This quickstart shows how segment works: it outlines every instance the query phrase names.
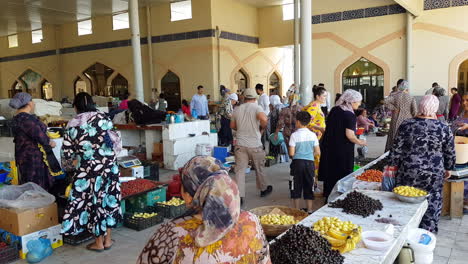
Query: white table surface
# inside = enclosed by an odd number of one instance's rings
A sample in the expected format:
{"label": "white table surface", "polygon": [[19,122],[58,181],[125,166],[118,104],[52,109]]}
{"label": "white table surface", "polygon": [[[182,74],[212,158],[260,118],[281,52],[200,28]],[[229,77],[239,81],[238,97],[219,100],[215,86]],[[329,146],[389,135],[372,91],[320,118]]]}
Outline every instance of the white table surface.
{"label": "white table surface", "polygon": [[[326,205],[309,216],[299,223],[310,228],[317,221],[325,217],[337,217],[343,221],[351,221],[355,224],[362,226],[363,232],[372,230],[383,231],[387,224],[375,222],[377,215],[388,218],[390,215],[402,225],[400,226],[395,226],[393,235],[395,239],[392,246],[386,251],[374,251],[366,248],[362,241],[358,244],[357,248],[350,252],[343,254],[345,258],[344,263],[379,264],[393,264],[404,244],[406,240],[409,229],[418,227],[421,220],[426,210],[428,205],[427,201],[417,204],[404,203],[400,201],[390,192],[374,191],[362,190],[361,192],[373,198],[381,201],[383,205],[383,210],[377,211],[374,215],[364,218],[361,216],[343,213],[341,208],[331,208]],[[345,193],[338,198],[343,199],[346,195]]]}

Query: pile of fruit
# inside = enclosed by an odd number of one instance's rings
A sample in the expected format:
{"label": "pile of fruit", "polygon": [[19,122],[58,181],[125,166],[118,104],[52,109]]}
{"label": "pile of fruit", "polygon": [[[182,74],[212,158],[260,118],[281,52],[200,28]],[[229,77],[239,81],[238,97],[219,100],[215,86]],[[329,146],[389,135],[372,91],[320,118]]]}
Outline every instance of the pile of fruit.
{"label": "pile of fruit", "polygon": [[292,225],[298,223],[293,216],[288,215],[272,214],[268,214],[260,217],[261,224],[274,225]]}
{"label": "pile of fruit", "polygon": [[134,219],[142,218],[145,219],[153,217],[158,215],[159,214],[152,212],[154,213],[134,213],[132,217]]}
{"label": "pile of fruit", "polygon": [[344,257],[337,250],[333,250],[329,242],[318,233],[310,228],[300,225],[296,225],[291,228],[282,236],[273,243],[270,247],[271,260],[273,264],[289,264],[296,263],[325,264],[323,263],[332,264],[342,264],[344,261]]}
{"label": "pile of fruit", "polygon": [[48,137],[52,139],[56,139],[61,137],[59,132],[58,131],[54,132],[50,131],[47,131],[47,133]]}
{"label": "pile of fruit", "polygon": [[381,202],[359,192],[353,191],[348,194],[344,199],[338,200],[329,204],[330,208],[342,208],[344,213],[351,214],[360,215],[364,217],[364,218],[374,214],[376,211],[384,209]]}
{"label": "pile of fruit", "polygon": [[185,201],[182,199],[175,197],[173,197],[170,201],[158,202],[158,204],[166,205],[171,206],[179,206],[185,204]]}
{"label": "pile of fruit", "polygon": [[325,217],[313,224],[313,229],[318,232],[326,239],[329,241],[333,249],[340,251],[340,253],[345,253],[352,250],[356,248],[357,243],[361,240],[362,227],[356,225],[349,221],[344,222],[336,217]]}
{"label": "pile of fruit", "polygon": [[138,179],[131,181],[122,183],[121,186],[121,193],[123,198],[150,190],[155,189],[158,185],[157,183],[149,180],[143,179]]}
{"label": "pile of fruit", "polygon": [[382,182],[383,176],[383,172],[378,170],[374,170],[370,169],[372,170],[367,170],[360,175],[355,178],[362,181],[373,182]]}
{"label": "pile of fruit", "polygon": [[393,192],[400,195],[408,197],[417,197],[426,196],[428,193],[426,191],[416,188],[408,186],[398,186],[393,189]]}

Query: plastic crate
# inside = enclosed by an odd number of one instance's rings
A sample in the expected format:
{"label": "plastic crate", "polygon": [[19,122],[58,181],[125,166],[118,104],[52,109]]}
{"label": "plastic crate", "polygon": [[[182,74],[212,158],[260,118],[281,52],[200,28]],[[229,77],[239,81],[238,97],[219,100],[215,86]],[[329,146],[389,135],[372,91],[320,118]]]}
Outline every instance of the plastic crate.
{"label": "plastic crate", "polygon": [[0,263],[4,264],[12,262],[19,259],[19,251],[17,247],[11,245],[7,245],[9,246],[0,249]]}
{"label": "plastic crate", "polygon": [[[154,226],[163,222],[163,217],[162,215],[159,211],[158,214],[155,216],[148,218],[133,218],[131,217],[135,214],[131,213],[126,213],[124,216],[124,226],[131,229],[138,231],[140,231]],[[146,212],[155,212],[154,208],[151,210],[146,210]]]}
{"label": "plastic crate", "polygon": [[167,190],[166,187],[160,187],[159,189],[149,192],[148,192],[146,196],[147,206],[153,206],[155,203],[162,202],[166,201],[166,194]]}
{"label": "plastic crate", "polygon": [[146,161],[142,161],[142,165],[144,166],[144,178],[155,181],[159,181],[159,163],[157,162]]}
{"label": "plastic crate", "polygon": [[165,204],[156,203],[155,206],[159,212],[162,212],[163,216],[170,219],[178,217],[182,215],[186,212],[186,205],[184,204],[177,206],[163,205]]}
{"label": "plastic crate", "polygon": [[67,244],[74,246],[77,246],[90,240],[93,239],[93,235],[91,233],[87,232],[83,232],[75,236],[63,236],[64,243]]}
{"label": "plastic crate", "polygon": [[125,202],[125,212],[122,212],[123,215],[126,212],[140,212],[145,211],[146,207],[149,206],[153,206],[155,203],[160,202],[166,201],[166,188],[165,186],[161,186],[157,188],[157,189],[140,195],[126,199]]}

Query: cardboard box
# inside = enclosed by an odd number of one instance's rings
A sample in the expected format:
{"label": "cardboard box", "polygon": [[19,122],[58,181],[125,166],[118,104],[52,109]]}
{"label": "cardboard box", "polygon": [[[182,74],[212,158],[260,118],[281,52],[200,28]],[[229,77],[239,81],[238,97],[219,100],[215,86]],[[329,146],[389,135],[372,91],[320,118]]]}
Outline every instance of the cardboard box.
{"label": "cardboard box", "polygon": [[135,167],[127,168],[120,168],[120,177],[131,177],[140,178],[144,178],[144,167],[142,166],[133,166]]}
{"label": "cardboard box", "polygon": [[17,244],[20,250],[19,253],[20,258],[25,259],[28,252],[27,245],[28,241],[36,240],[40,238],[46,238],[50,240],[53,249],[57,248],[63,245],[63,239],[61,233],[60,235],[61,229],[61,225],[56,225],[30,234],[21,236],[17,236],[11,233],[4,230],[0,229],[0,235],[2,239],[13,245]]}
{"label": "cardboard box", "polygon": [[54,203],[50,205],[42,208],[30,209],[8,209],[0,208],[0,228],[13,234],[18,236],[22,236],[28,234],[54,226],[58,224],[58,212],[57,205],[58,204]]}
{"label": "cardboard box", "polygon": [[162,155],[163,153],[163,143],[154,143],[154,144],[153,148],[154,146],[153,153],[154,153]]}

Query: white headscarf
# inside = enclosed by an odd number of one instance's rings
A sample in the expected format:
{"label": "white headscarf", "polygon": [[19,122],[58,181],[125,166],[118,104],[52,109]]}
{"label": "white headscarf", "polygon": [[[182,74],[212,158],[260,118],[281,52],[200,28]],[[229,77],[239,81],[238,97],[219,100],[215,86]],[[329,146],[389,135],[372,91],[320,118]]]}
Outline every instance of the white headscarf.
{"label": "white headscarf", "polygon": [[352,103],[362,101],[362,95],[358,92],[354,90],[350,89],[347,89],[341,96],[338,101],[337,100],[336,106],[338,106],[345,111],[349,111],[354,113],[354,111],[352,107]]}

